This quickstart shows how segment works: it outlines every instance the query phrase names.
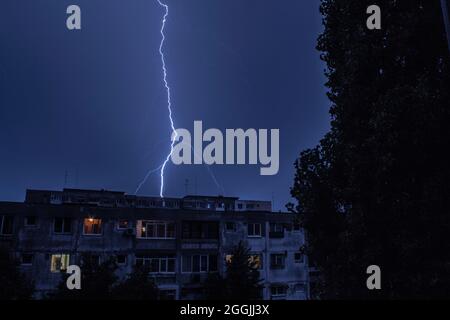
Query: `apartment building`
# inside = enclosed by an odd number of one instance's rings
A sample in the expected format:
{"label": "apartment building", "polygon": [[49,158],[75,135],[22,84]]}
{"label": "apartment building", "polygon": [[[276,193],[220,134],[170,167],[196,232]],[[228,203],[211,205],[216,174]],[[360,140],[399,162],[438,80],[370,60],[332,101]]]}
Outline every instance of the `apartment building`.
{"label": "apartment building", "polygon": [[160,290],[162,299],[202,299],[204,283],[211,272],[224,273],[233,247],[242,241],[251,249],[251,257],[259,266],[263,287],[263,299],[309,299],[308,265],[307,258],[302,251],[305,239],[303,231],[296,222],[295,215],[288,213],[272,212],[271,203],[266,201],[246,201],[231,197],[186,196],[181,198],[138,197],[119,192],[100,190],[65,189],[60,191],[27,190],[25,203],[0,202],[0,244],[11,248],[20,262],[22,271],[34,280],[37,298],[55,288],[61,280],[61,273],[71,264],[79,264],[82,255],[87,253],[98,262],[114,255],[119,266],[117,273],[120,278],[131,272],[134,264],[144,264],[150,267],[150,276],[154,278]]}

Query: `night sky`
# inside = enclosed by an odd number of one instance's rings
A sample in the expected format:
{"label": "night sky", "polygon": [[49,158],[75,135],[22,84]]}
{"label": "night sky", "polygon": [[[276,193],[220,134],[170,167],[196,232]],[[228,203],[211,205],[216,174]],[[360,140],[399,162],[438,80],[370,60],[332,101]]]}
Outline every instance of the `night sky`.
{"label": "night sky", "polygon": [[[117,190],[133,194],[148,170],[158,167],[169,152],[170,130],[159,52],[161,19],[165,10],[154,0],[1,0],[0,10],[0,200],[23,201],[26,189],[60,189],[64,187]],[[217,187],[205,166],[167,166],[165,196],[184,196],[186,192],[195,194],[238,196],[245,199],[275,200],[275,209],[282,209],[290,199],[289,191],[294,175],[293,163],[303,149],[315,146],[329,127],[329,102],[326,97],[324,67],[315,48],[317,38],[322,29],[318,1],[282,0],[166,0],[170,11],[166,29],[165,51],[176,127],[193,130],[193,120],[202,120],[204,129],[249,128],[280,129],[280,170],[277,176],[259,176],[259,166],[210,166],[221,187]],[[66,7],[71,4],[80,5],[82,12],[82,31],[69,31],[66,27]],[[145,195],[159,195],[159,173],[154,173],[139,193]]]}

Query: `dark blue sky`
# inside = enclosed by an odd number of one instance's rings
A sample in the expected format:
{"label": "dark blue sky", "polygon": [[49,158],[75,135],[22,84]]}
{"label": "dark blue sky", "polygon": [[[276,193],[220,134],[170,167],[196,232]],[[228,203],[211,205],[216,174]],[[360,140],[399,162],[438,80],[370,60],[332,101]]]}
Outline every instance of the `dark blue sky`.
{"label": "dark blue sky", "polygon": [[[133,193],[148,170],[159,166],[169,151],[170,134],[158,47],[160,40],[160,27],[163,10],[155,0],[2,0],[0,10],[0,200],[23,200],[26,188],[64,188],[66,169],[69,173],[67,187],[114,189]],[[228,196],[271,200],[273,192],[276,209],[282,209],[288,200],[294,173],[293,163],[301,151],[316,144],[329,127],[329,103],[325,95],[323,65],[315,48],[316,40],[322,28],[318,1],[282,0],[165,0],[171,9],[166,31],[166,56],[176,127],[192,129],[194,120],[202,120],[205,128],[280,128],[280,170],[277,176],[259,176],[259,166],[216,166],[210,167]],[[181,196],[185,195],[185,180],[189,179],[189,193],[214,195],[221,194],[204,166],[171,166],[166,169],[166,196]],[[82,31],[66,30],[66,7],[71,4],[80,5],[82,12]],[[153,174],[141,190],[142,195],[159,195],[159,174]]]}

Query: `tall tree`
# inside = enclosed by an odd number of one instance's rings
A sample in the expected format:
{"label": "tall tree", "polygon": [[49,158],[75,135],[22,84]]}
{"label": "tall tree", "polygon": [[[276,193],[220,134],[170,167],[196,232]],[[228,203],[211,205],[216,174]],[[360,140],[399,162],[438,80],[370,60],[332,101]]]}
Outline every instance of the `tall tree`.
{"label": "tall tree", "polygon": [[50,294],[49,293],[49,298],[55,300],[107,300],[112,298],[112,289],[117,280],[115,273],[117,266],[114,259],[109,259],[99,264],[97,259],[93,259],[89,254],[84,254],[82,257],[81,272],[81,290],[69,290],[66,285],[66,282],[68,275],[63,274],[63,278],[56,291]]}
{"label": "tall tree", "polygon": [[126,279],[122,282],[114,286],[112,290],[112,298],[115,300],[156,300],[158,297],[158,288],[155,284],[153,280],[149,276],[149,272],[147,268],[141,267],[136,266],[131,274],[128,275]]}
{"label": "tall tree", "polygon": [[218,275],[211,275],[208,280],[206,288],[206,295],[208,299],[215,300],[231,299],[240,300],[250,300],[261,299],[262,289],[260,275],[256,261],[250,259],[250,249],[246,247],[244,243],[240,240],[239,244],[234,247],[230,255],[231,259],[227,261],[225,277],[223,278]]}
{"label": "tall tree", "polygon": [[[389,0],[378,1],[382,14],[382,30],[369,30],[366,26],[366,9],[373,2],[366,0],[322,0],[321,9],[325,29],[318,41],[318,47],[326,64],[328,96],[332,104],[330,111],[332,117],[331,130],[316,148],[302,152],[296,164],[296,173],[292,194],[298,201],[297,211],[301,214],[308,235],[310,260],[321,272],[324,285],[319,292],[323,298],[397,298],[444,297],[450,294],[450,202],[450,158],[446,150],[450,144],[450,66],[444,26],[438,1],[416,0],[401,1]],[[380,265],[382,272],[382,291],[368,291],[366,285],[366,268],[373,264]]]}

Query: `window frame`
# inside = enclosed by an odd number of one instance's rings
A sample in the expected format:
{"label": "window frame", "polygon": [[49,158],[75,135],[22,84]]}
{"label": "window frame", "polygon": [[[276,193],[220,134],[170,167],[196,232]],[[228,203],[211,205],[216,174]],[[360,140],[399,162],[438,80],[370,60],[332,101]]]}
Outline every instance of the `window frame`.
{"label": "window frame", "polygon": [[[14,217],[9,215],[1,215],[0,228],[0,235],[3,236],[12,236],[14,233]],[[10,219],[10,226],[9,224],[10,229],[10,233],[6,233],[4,232],[5,226],[5,219]]]}
{"label": "window frame", "polygon": [[[136,263],[134,264],[138,265],[138,260],[142,260],[142,265],[145,266],[147,265],[150,266],[149,274],[151,275],[160,274],[176,274],[176,258],[177,257],[168,255],[166,256],[136,256]],[[155,261],[159,262],[158,263],[158,271],[152,271],[152,265]],[[169,265],[170,265],[169,261],[173,261],[173,271],[170,271]],[[165,268],[162,268],[163,264],[163,260],[165,263]],[[165,269],[165,271],[161,270]]]}
{"label": "window frame", "polygon": [[[262,238],[263,236],[262,228],[262,223],[254,222],[249,222],[247,226],[247,236],[253,238]],[[258,225],[259,225],[259,234],[256,233],[255,226]],[[250,227],[253,226],[252,229],[252,234],[250,234]]]}
{"label": "window frame", "polygon": [[[270,269],[275,270],[285,269],[286,265],[286,258],[285,254],[276,253],[272,253],[270,256]],[[277,258],[281,258],[281,264],[277,264]]]}
{"label": "window frame", "polygon": [[[38,217],[36,216],[25,216],[24,219],[24,226],[28,228],[30,228],[37,227],[38,225]],[[28,222],[29,218],[34,218],[34,224],[31,224]]]}
{"label": "window frame", "polygon": [[[99,218],[89,218],[89,217],[83,219],[83,230],[82,232],[83,236],[96,236],[98,237],[103,235],[103,219]],[[99,223],[95,225],[98,225],[100,230],[99,231],[98,233],[86,233],[86,229],[85,222],[87,220],[92,223],[93,226],[95,224],[92,222],[99,221]],[[93,221],[89,221],[89,220],[93,220]]]}
{"label": "window frame", "polygon": [[[172,240],[176,239],[176,223],[171,221],[151,220],[140,220],[140,228],[138,238],[142,239],[165,240]],[[164,236],[159,236],[160,226],[164,226]],[[152,236],[149,236],[149,225],[152,229]],[[170,225],[172,229],[170,233]],[[145,237],[144,235],[145,232]]]}
{"label": "window frame", "polygon": [[[59,235],[69,235],[73,233],[73,226],[72,228],[73,223],[73,219],[68,217],[54,217],[53,222],[53,233]],[[56,231],[56,220],[58,219],[62,219],[61,230],[60,232]],[[66,222],[68,221],[70,222],[69,227],[70,227],[70,231],[65,231],[66,227]]]}
{"label": "window frame", "polygon": [[[67,269],[67,268],[70,264],[70,254],[62,253],[52,253],[50,256],[50,272],[53,273],[64,273]],[[67,264],[67,265],[65,269],[59,268],[61,269],[53,269],[53,258],[57,256],[60,256],[61,262],[61,266],[64,266],[62,265]],[[65,258],[64,260],[62,259]]]}

